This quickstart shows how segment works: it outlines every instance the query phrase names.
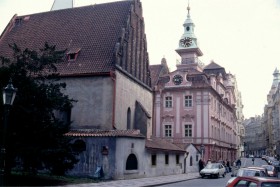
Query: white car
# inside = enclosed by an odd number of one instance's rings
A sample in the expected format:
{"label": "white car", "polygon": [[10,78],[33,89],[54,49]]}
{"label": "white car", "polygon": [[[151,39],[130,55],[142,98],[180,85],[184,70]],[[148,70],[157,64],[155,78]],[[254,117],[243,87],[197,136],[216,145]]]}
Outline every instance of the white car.
{"label": "white car", "polygon": [[203,168],[200,172],[200,174],[202,178],[207,176],[208,177],[214,177],[219,178],[219,176],[225,177],[226,171],[224,166],[220,163],[210,163],[206,165],[205,168]]}

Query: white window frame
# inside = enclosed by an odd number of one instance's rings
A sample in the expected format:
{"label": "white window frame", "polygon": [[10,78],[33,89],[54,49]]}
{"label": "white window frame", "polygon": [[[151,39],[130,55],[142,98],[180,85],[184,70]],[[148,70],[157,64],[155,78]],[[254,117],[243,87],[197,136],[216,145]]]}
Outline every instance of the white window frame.
{"label": "white window frame", "polygon": [[165,96],[164,107],[167,108],[172,108],[173,106],[173,100],[172,96]]}
{"label": "white window frame", "polygon": [[191,95],[185,95],[184,100],[185,103],[184,104],[185,107],[193,107],[193,96]]}
{"label": "white window frame", "polygon": [[[193,137],[193,124],[184,124],[184,137]],[[190,128],[186,128],[186,126],[190,126]],[[191,131],[191,135],[189,135],[190,133]],[[189,129],[188,130],[188,131],[185,130]]]}
{"label": "white window frame", "polygon": [[165,124],[164,127],[164,137],[172,137],[172,127],[174,127],[170,124]]}

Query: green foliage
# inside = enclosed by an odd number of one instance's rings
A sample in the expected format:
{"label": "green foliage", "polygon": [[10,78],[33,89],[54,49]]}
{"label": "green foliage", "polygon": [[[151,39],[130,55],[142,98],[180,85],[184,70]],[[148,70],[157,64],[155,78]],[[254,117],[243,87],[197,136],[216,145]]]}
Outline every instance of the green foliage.
{"label": "green foliage", "polygon": [[[61,51],[56,50],[56,46],[51,46],[46,43],[44,47],[37,51],[26,49],[22,51],[16,44],[10,46],[14,52],[13,59],[9,59],[1,56],[0,59],[1,64],[0,69],[0,86],[5,87],[10,77],[14,85],[18,90],[14,103],[10,110],[8,122],[7,145],[7,160],[8,168],[14,167],[24,171],[30,171],[35,173],[39,170],[47,170],[55,174],[63,175],[67,170],[72,168],[77,161],[76,156],[78,153],[72,148],[71,139],[63,135],[70,130],[70,122],[58,118],[56,114],[65,111],[69,111],[74,101],[62,92],[66,88],[66,84],[59,81],[56,65],[64,61],[65,55],[65,50]],[[1,107],[0,114],[1,119],[3,119],[3,107]]]}

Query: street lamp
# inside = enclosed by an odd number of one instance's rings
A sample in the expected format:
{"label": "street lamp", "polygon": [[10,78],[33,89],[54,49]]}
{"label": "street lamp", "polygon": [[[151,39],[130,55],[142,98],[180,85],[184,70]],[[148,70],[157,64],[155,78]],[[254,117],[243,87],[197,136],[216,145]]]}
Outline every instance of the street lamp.
{"label": "street lamp", "polygon": [[[2,136],[3,138],[1,150],[2,161],[1,162],[1,174],[2,176],[6,174],[6,141],[7,131],[8,117],[10,106],[12,105],[16,95],[17,89],[13,87],[12,82],[12,81],[10,78],[8,85],[4,88],[3,89],[3,95],[4,113],[4,121],[3,132]],[[3,182],[3,177],[2,180],[1,182]]]}

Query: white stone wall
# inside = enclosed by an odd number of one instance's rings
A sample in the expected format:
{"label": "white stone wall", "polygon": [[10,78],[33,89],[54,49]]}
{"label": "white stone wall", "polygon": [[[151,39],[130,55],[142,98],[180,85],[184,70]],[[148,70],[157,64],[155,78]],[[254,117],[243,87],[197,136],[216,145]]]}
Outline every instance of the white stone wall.
{"label": "white stone wall", "polygon": [[[197,172],[199,171],[198,162],[201,157],[201,155],[199,154],[197,149],[191,144],[186,148],[186,150],[188,153],[188,155],[186,159],[186,173],[193,172]],[[192,156],[192,164],[191,166],[191,162],[190,160]]]}
{"label": "white stone wall", "polygon": [[[133,124],[134,120],[134,116],[135,106],[136,101],[139,101],[148,113],[152,116],[153,97],[152,92],[148,90],[142,86],[133,81],[134,80],[129,79],[121,73],[117,71],[116,72],[116,83],[115,114],[115,127],[118,129],[127,129],[127,111],[130,106],[131,112],[131,123]],[[152,118],[148,121],[147,134],[148,136],[152,134]]]}
{"label": "white stone wall", "polygon": [[74,107],[72,108],[71,115],[72,127],[79,128],[83,127],[86,128],[112,129],[113,97],[113,82],[111,77],[107,76],[101,77],[84,77],[62,78],[61,81],[66,83],[66,88],[63,92],[71,98],[78,101],[73,103]]}

